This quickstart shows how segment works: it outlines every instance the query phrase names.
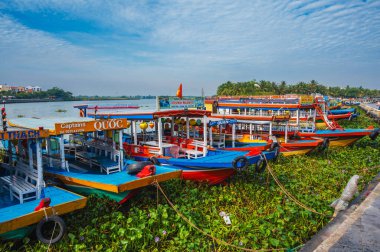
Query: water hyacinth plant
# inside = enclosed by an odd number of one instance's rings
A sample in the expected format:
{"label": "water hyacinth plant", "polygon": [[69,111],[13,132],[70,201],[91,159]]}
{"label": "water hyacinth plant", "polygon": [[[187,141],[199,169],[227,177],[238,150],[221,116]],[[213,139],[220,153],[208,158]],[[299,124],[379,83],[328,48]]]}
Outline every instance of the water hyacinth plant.
{"label": "water hyacinth plant", "polygon": [[[333,209],[329,206],[334,199],[338,198],[351,176],[357,174],[361,177],[359,184],[359,191],[363,191],[365,187],[380,171],[380,138],[373,142],[367,136],[350,147],[342,148],[331,148],[323,153],[313,153],[307,156],[280,157],[278,161],[270,164],[279,180],[291,194],[304,204],[326,216],[316,214],[302,208],[287,197],[270,176],[268,172],[261,174],[254,173],[254,168],[239,172],[224,185],[212,186],[186,181],[174,180],[160,184],[168,197],[179,211],[198,227],[212,236],[235,246],[254,249],[282,248],[287,249],[299,248],[331,220]],[[50,247],[51,251],[223,251],[236,251],[236,248],[223,245],[203,235],[186,222],[171,208],[162,195],[156,198],[157,189],[152,186],[147,188],[140,194],[121,207],[112,201],[101,198],[89,197],[88,206],[84,209],[65,216],[68,229],[68,233],[61,242]],[[27,238],[21,241],[1,242],[0,250],[46,251],[47,245],[38,242],[34,239]],[[376,125],[362,114],[355,122],[345,121],[341,123],[344,127],[366,128],[371,124]],[[231,220],[231,225],[226,225],[219,212],[227,212]]]}

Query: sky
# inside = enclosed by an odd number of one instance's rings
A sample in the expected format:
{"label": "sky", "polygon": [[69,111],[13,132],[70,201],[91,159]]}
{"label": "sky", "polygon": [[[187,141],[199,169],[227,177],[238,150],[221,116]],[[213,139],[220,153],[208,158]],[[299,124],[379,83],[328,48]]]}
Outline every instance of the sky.
{"label": "sky", "polygon": [[263,0],[177,0],[153,1],[135,0],[129,1],[67,0],[0,0],[0,84],[19,85],[38,85],[45,89],[57,86],[72,92],[76,95],[175,95],[179,83],[183,83],[183,95],[200,95],[203,87],[206,95],[215,94],[218,85],[228,81],[265,80],[292,83],[314,80],[329,86],[360,86],[380,89],[380,1],[344,0],[340,1],[320,0],[277,1]]}

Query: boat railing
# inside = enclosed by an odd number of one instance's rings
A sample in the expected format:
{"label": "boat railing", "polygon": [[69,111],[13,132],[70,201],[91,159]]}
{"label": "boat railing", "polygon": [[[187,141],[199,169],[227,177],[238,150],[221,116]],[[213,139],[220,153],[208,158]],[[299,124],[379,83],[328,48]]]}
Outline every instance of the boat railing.
{"label": "boat railing", "polygon": [[296,117],[297,113],[296,111],[282,110],[262,110],[258,109],[260,110],[246,110],[230,111],[230,113],[223,113],[226,111],[219,112],[219,114],[239,115],[244,116],[263,116],[267,117],[279,115],[289,115],[289,113],[291,117]]}

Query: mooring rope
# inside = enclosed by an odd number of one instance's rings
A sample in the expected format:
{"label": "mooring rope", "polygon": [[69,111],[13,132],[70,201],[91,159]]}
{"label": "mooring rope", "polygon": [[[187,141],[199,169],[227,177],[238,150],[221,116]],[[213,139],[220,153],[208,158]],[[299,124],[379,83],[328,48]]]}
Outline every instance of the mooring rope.
{"label": "mooring rope", "polygon": [[[215,237],[209,234],[197,226],[181,213],[169,199],[165,192],[163,190],[159,183],[155,179],[152,184],[156,186],[157,188],[162,194],[167,202],[176,213],[188,224],[199,232],[215,241],[220,244],[226,246],[235,248],[240,250],[253,252],[276,251],[284,250],[284,251],[288,250],[287,248],[269,249],[262,249],[256,250],[237,246]],[[268,170],[271,175],[277,184],[286,195],[294,202],[299,206],[309,211],[322,216],[331,218],[332,216],[321,213],[307,206],[294,197],[281,183],[275,175],[274,171],[271,168],[267,159],[265,155],[263,155],[266,162]],[[368,167],[368,169],[378,168],[379,166]],[[300,245],[292,250],[293,251],[304,245]]]}
{"label": "mooring rope", "polygon": [[303,208],[309,211],[323,216],[330,217],[332,217],[327,215],[326,215],[315,210],[307,206],[294,197],[290,192],[286,190],[286,189],[281,183],[275,175],[273,170],[271,168],[267,159],[265,155],[264,154],[264,158],[267,164],[267,168],[269,172],[277,184],[286,195],[298,205]]}
{"label": "mooring rope", "polygon": [[258,250],[246,248],[234,245],[225,241],[215,237],[209,234],[208,233],[197,226],[192,222],[177,209],[174,204],[170,201],[168,197],[163,190],[158,182],[156,180],[151,184],[155,185],[162,194],[166,200],[167,202],[176,213],[187,223],[192,227],[204,235],[210,238],[220,244],[221,244],[225,246],[232,247],[240,250],[254,252],[275,251],[282,251],[280,250],[286,251],[287,249],[286,248],[282,248],[272,249],[274,248],[268,249],[260,249]]}
{"label": "mooring rope", "polygon": [[[49,251],[53,238],[54,233],[56,228],[57,222],[55,222],[54,225],[53,232],[52,232],[50,240],[47,248],[47,252]],[[47,214],[46,209],[46,207],[43,208],[45,216],[45,220],[47,221],[49,217]],[[52,216],[55,215],[56,215],[56,211],[55,211],[54,207],[50,207],[52,208]]]}
{"label": "mooring rope", "polygon": [[[277,184],[288,197],[294,202],[301,207],[311,212],[318,214],[322,216],[330,218],[334,216],[323,214],[325,213],[321,213],[307,206],[294,197],[290,192],[286,190],[286,189],[281,183],[275,175],[274,171],[271,168],[267,159],[266,158],[265,154],[264,157],[267,163],[267,168],[269,172]],[[365,169],[370,169],[379,168],[380,166],[380,165],[376,165],[378,166],[368,167]]]}

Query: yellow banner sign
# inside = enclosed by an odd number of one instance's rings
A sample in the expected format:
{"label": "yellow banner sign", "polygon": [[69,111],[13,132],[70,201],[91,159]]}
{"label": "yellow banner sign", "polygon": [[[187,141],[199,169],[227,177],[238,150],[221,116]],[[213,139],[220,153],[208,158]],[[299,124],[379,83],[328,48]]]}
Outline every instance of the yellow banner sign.
{"label": "yellow banner sign", "polygon": [[0,132],[0,140],[13,140],[24,139],[28,139],[45,138],[49,136],[49,131],[47,130],[21,130],[19,131],[10,131]]}
{"label": "yellow banner sign", "polygon": [[301,95],[300,98],[300,104],[312,104],[314,103],[314,99],[313,96],[303,95]]}
{"label": "yellow banner sign", "polygon": [[290,115],[275,115],[277,116],[273,116],[273,121],[286,121],[290,120]]}
{"label": "yellow banner sign", "polygon": [[127,120],[125,119],[108,119],[106,120],[101,120],[87,121],[79,122],[59,123],[55,124],[55,134],[59,135],[62,134],[68,134],[86,132],[91,132],[109,130],[115,130],[127,128]]}

